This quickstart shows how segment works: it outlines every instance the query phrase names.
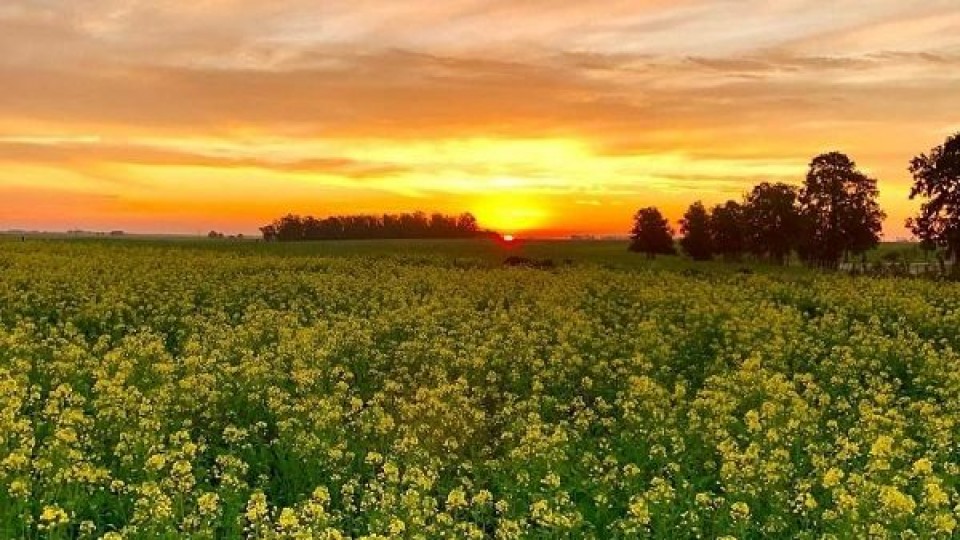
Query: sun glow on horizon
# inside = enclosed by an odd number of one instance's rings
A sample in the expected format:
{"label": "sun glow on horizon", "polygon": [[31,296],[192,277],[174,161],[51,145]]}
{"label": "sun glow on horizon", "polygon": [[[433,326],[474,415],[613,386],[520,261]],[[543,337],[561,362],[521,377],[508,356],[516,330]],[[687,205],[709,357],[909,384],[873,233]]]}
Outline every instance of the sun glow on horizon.
{"label": "sun glow on horizon", "polygon": [[474,206],[472,211],[481,226],[497,231],[505,236],[514,236],[519,233],[529,232],[550,224],[551,216],[547,209],[539,204],[530,197],[507,195],[490,196]]}

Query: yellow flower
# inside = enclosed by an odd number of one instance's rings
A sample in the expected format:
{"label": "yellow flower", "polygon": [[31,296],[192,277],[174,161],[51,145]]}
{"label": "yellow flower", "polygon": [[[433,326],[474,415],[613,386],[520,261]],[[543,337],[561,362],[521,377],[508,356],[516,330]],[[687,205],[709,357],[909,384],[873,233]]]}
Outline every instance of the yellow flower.
{"label": "yellow flower", "polygon": [[883,486],[880,491],[880,502],[884,508],[894,515],[911,514],[916,507],[916,504],[911,496],[902,492],[894,486]]}
{"label": "yellow flower", "polygon": [[12,481],[9,486],[8,491],[11,497],[16,498],[25,498],[29,496],[30,492],[30,488],[28,484],[22,480],[18,479]]}
{"label": "yellow flower", "polygon": [[211,515],[218,512],[220,500],[218,494],[211,492],[204,493],[198,497],[197,502],[199,511],[201,515]]}
{"label": "yellow flower", "polygon": [[400,471],[397,465],[391,461],[384,464],[383,469],[384,478],[389,481],[394,483],[399,482],[400,478]]}
{"label": "yellow flower", "polygon": [[96,525],[91,520],[85,520],[80,523],[79,530],[82,535],[91,535],[96,529]]}
{"label": "yellow flower", "polygon": [[939,533],[952,534],[956,528],[957,524],[957,520],[951,515],[947,513],[938,513],[934,519],[934,525],[935,531]]}
{"label": "yellow flower", "polygon": [[48,528],[53,528],[65,524],[69,522],[69,516],[63,509],[55,505],[45,505],[42,510],[40,516],[41,526]]}
{"label": "yellow flower", "polygon": [[561,482],[560,476],[553,472],[549,472],[540,482],[546,487],[551,488],[558,488]]}
{"label": "yellow flower", "polygon": [[145,463],[145,469],[149,471],[159,471],[164,468],[167,462],[166,454],[155,454],[149,457]]}
{"label": "yellow flower", "polygon": [[836,467],[832,467],[828,469],[824,475],[822,482],[824,487],[829,488],[833,487],[837,485],[843,480],[845,473],[840,469]]}
{"label": "yellow flower", "polygon": [[183,477],[191,474],[192,468],[191,463],[185,460],[177,460],[173,465],[171,469],[171,474]]}
{"label": "yellow flower", "polygon": [[489,503],[494,498],[491,492],[487,490],[481,490],[475,494],[472,500],[472,504],[475,506],[483,506]]}
{"label": "yellow flower", "polygon": [[745,520],[750,517],[750,510],[749,505],[742,501],[738,501],[731,505],[730,514],[731,518],[736,521]]}
{"label": "yellow flower", "polygon": [[631,518],[642,525],[647,525],[651,522],[651,517],[646,499],[640,495],[631,499],[628,510]]}
{"label": "yellow flower", "polygon": [[224,441],[230,444],[237,444],[242,442],[248,437],[248,430],[231,425],[224,428],[223,435]]}
{"label": "yellow flower", "polygon": [[932,463],[930,459],[924,457],[917,460],[913,463],[912,470],[915,475],[927,475],[932,474],[933,468]]}
{"label": "yellow flower", "polygon": [[265,494],[259,491],[252,494],[248,502],[245,514],[247,520],[253,523],[257,523],[263,520],[268,514],[268,508]]}
{"label": "yellow flower", "polygon": [[446,509],[453,511],[467,506],[467,501],[465,492],[460,488],[456,488],[449,493],[446,502]]}
{"label": "yellow flower", "polygon": [[871,447],[870,453],[874,458],[882,459],[890,456],[891,455],[894,442],[893,438],[887,435],[880,435],[875,441]]}
{"label": "yellow flower", "polygon": [[928,506],[937,507],[945,505],[949,503],[949,495],[942,487],[938,481],[930,480],[924,484],[924,501]]}
{"label": "yellow flower", "polygon": [[389,529],[390,535],[397,536],[403,533],[406,529],[405,523],[401,520],[395,517],[393,517],[390,522]]}
{"label": "yellow flower", "polygon": [[317,486],[312,493],[312,499],[317,502],[324,506],[330,502],[330,497],[329,490],[324,486]]}
{"label": "yellow flower", "polygon": [[78,436],[75,430],[69,427],[65,427],[57,430],[54,435],[59,440],[67,444],[72,444],[78,442]]}
{"label": "yellow flower", "polygon": [[27,467],[30,463],[30,458],[26,455],[24,453],[15,451],[6,456],[0,463],[0,467],[12,471],[21,470]]}
{"label": "yellow flower", "polygon": [[291,531],[299,527],[299,520],[294,510],[290,508],[283,508],[281,511],[277,522],[281,529]]}

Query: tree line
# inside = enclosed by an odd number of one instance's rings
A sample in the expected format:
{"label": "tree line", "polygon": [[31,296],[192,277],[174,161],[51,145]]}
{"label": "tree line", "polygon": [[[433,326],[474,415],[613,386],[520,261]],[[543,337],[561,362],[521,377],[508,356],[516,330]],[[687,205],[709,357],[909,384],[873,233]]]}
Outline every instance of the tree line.
{"label": "tree line", "polygon": [[481,230],[476,219],[470,212],[455,216],[436,213],[429,215],[423,212],[375,215],[338,215],[321,218],[310,216],[287,215],[260,229],[265,241],[294,241],[358,239],[397,239],[414,238],[431,239],[454,238],[468,238],[489,235],[489,231]]}
{"label": "tree line", "polygon": [[[799,187],[783,183],[762,182],[745,194],[741,201],[729,200],[708,210],[700,201],[691,204],[679,222],[680,249],[694,260],[707,260],[717,257],[736,261],[747,254],[784,265],[794,252],[808,265],[835,268],[845,259],[862,255],[879,244],[882,222],[886,216],[878,202],[877,181],[858,170],[854,161],[839,151],[816,156],[811,162],[804,183]],[[927,249],[943,249],[947,256],[954,258],[960,254],[960,132],[947,138],[944,144],[914,158],[909,167],[914,183],[909,196],[911,200],[918,197],[924,200],[918,215],[907,220],[907,226]],[[674,230],[655,206],[640,209],[635,215],[629,249],[653,257],[658,254],[675,254]]]}

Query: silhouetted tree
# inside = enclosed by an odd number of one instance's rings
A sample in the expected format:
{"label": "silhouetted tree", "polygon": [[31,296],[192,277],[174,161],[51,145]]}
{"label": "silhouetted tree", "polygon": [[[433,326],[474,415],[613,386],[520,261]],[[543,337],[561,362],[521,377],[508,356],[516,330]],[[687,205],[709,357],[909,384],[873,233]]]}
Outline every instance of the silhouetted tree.
{"label": "silhouetted tree", "polygon": [[676,253],[672,236],[673,232],[668,222],[656,207],[649,207],[638,210],[634,218],[634,225],[631,231],[631,243],[629,247],[629,251],[644,253],[650,258],[654,258],[656,254],[663,254],[672,255]]}
{"label": "silhouetted tree", "polygon": [[796,207],[797,191],[793,186],[781,183],[772,184],[765,182],[754,187],[745,199],[745,221],[747,228],[749,250],[757,256],[766,257],[780,264],[784,264],[795,245],[800,229],[800,218]]}
{"label": "silhouetted tree", "polygon": [[714,252],[729,260],[738,260],[746,248],[746,228],[744,222],[744,207],[735,201],[730,200],[723,204],[715,206],[711,213],[710,220],[710,230]]}
{"label": "silhouetted tree", "polygon": [[475,216],[469,213],[464,213],[457,217],[457,229],[466,233],[476,233],[480,231],[480,228],[477,220]]}
{"label": "silhouetted tree", "polygon": [[259,229],[265,241],[270,242],[278,240],[278,234],[275,225],[267,225]]}
{"label": "silhouetted tree", "polygon": [[948,257],[960,258],[960,132],[948,137],[945,143],[932,149],[929,154],[922,154],[912,159],[909,169],[915,181],[910,193],[911,200],[919,196],[925,199],[917,216],[908,220],[907,225],[916,236],[928,247],[941,247],[946,249]]}
{"label": "silhouetted tree", "polygon": [[710,217],[701,201],[697,201],[690,206],[684,215],[680,223],[680,231],[683,236],[679,242],[683,251],[693,259],[699,261],[712,259],[713,249],[710,227]]}
{"label": "silhouetted tree", "polygon": [[322,218],[287,215],[260,229],[266,241],[278,241],[411,238],[465,238],[481,236],[490,233],[480,230],[475,217],[468,213],[457,216],[449,216],[437,213],[428,217],[424,212],[378,216],[364,215],[329,216]]}
{"label": "silhouetted tree", "polygon": [[274,223],[278,241],[293,241],[304,240],[306,237],[306,232],[311,226],[311,222],[295,215],[289,214]]}
{"label": "silhouetted tree", "polygon": [[846,155],[837,151],[816,156],[812,161],[803,187],[798,198],[803,230],[798,247],[799,254],[809,263],[834,269],[843,257],[849,254],[861,254],[877,245],[885,215],[880,208],[877,200],[878,193],[876,180],[858,171],[854,162]]}

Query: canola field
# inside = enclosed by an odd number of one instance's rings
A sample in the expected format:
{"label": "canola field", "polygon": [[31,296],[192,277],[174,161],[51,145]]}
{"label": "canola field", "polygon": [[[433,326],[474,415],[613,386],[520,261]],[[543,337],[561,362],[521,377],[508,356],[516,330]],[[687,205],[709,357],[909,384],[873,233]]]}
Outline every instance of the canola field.
{"label": "canola field", "polygon": [[414,256],[380,256],[281,246],[145,242],[4,241],[0,241],[0,538],[319,538],[944,538],[959,535],[960,421],[960,286],[929,281],[770,271],[743,274],[708,265],[672,269],[640,261],[629,269],[579,261],[549,269],[509,268],[432,248]]}

